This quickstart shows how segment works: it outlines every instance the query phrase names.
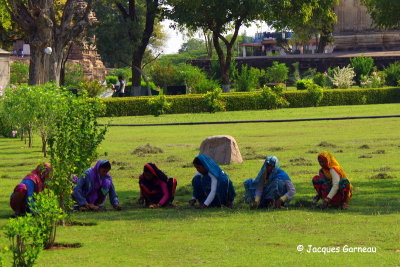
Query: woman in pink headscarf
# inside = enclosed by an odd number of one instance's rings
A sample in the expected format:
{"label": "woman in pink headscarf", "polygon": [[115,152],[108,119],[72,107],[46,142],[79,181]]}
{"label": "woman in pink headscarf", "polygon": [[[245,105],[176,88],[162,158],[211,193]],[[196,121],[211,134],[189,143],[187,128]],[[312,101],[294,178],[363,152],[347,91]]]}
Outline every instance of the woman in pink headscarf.
{"label": "woman in pink headscarf", "polygon": [[30,173],[15,187],[14,191],[11,195],[10,200],[10,206],[14,211],[16,216],[24,215],[26,212],[30,212],[30,206],[33,200],[33,194],[42,192],[45,187],[45,180],[49,178],[51,174],[52,169],[50,163],[44,163],[40,164]]}

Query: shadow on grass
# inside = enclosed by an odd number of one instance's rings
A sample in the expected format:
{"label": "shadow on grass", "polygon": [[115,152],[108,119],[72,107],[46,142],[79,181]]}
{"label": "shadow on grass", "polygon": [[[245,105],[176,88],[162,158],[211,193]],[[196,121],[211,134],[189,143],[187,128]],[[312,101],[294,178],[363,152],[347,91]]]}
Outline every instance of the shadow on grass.
{"label": "shadow on grass", "polygon": [[136,203],[138,196],[132,196],[132,192],[127,191],[119,192],[121,196],[126,196],[122,202],[123,211],[115,211],[109,208],[107,212],[75,213],[73,218],[82,221],[88,220],[93,221],[134,220],[143,220],[147,221],[160,220],[172,221],[193,218],[218,217],[229,217],[234,216],[237,212],[252,214],[256,212],[291,212],[291,210],[303,211],[315,213],[341,213],[365,215],[378,215],[398,213],[400,206],[400,202],[390,201],[398,196],[398,191],[399,183],[394,184],[392,180],[381,180],[379,181],[358,182],[353,184],[354,188],[353,195],[348,210],[342,210],[334,207],[330,207],[324,210],[318,209],[311,209],[311,202],[312,198],[315,194],[311,185],[307,183],[300,183],[296,184],[297,192],[303,192],[308,187],[307,191],[312,193],[311,195],[294,197],[288,209],[276,210],[269,210],[265,209],[251,210],[243,201],[243,191],[240,191],[235,200],[235,209],[223,208],[211,208],[200,210],[189,206],[187,200],[191,198],[189,185],[183,187],[179,189],[175,203],[179,206],[175,208],[150,209],[142,207]]}

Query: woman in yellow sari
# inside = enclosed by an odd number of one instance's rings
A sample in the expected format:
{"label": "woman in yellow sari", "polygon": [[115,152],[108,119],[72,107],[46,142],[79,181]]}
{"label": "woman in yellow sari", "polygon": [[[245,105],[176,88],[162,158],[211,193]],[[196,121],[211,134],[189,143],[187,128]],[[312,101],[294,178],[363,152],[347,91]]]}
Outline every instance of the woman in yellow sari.
{"label": "woman in yellow sari", "polygon": [[320,206],[320,208],[327,208],[329,205],[337,207],[341,207],[343,209],[348,209],[348,204],[352,195],[352,186],[348,179],[346,174],[340,165],[336,160],[332,154],[328,152],[323,152],[318,155],[318,160],[321,167],[319,175],[315,176],[312,180],[313,185],[317,193],[313,200],[313,207],[317,207],[317,203],[321,198],[323,202]]}

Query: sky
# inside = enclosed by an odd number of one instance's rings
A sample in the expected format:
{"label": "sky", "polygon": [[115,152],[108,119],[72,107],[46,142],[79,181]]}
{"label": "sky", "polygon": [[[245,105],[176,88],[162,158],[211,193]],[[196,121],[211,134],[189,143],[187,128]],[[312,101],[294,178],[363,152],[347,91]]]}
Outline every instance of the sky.
{"label": "sky", "polygon": [[[185,38],[179,31],[169,28],[171,21],[165,19],[162,23],[167,34],[168,38],[168,40],[164,48],[164,53],[166,54],[170,54],[177,53],[185,39]],[[265,24],[261,24],[257,27],[255,23],[254,25],[250,27],[246,27],[242,26],[239,31],[239,34],[242,34],[245,30],[247,36],[254,36],[255,33],[258,32],[270,31],[269,27]]]}

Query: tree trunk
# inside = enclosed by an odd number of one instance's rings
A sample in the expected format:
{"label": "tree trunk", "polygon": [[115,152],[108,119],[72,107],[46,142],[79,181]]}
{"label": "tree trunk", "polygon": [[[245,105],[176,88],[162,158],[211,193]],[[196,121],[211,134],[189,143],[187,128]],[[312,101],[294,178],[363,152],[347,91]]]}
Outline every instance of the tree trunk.
{"label": "tree trunk", "polygon": [[44,157],[47,157],[47,140],[46,136],[41,136],[42,142],[42,150]]}
{"label": "tree trunk", "polygon": [[45,59],[43,51],[43,49],[31,45],[30,52],[30,56],[29,75],[29,79],[28,84],[31,85],[36,85],[43,84],[44,78],[44,67]]}
{"label": "tree trunk", "polygon": [[138,48],[136,48],[132,56],[132,84],[133,96],[140,96],[141,94],[141,66],[143,58],[143,54],[139,46]]}
{"label": "tree trunk", "polygon": [[30,127],[28,127],[28,136],[29,140],[28,147],[31,148],[33,143],[32,138],[32,128]]}

